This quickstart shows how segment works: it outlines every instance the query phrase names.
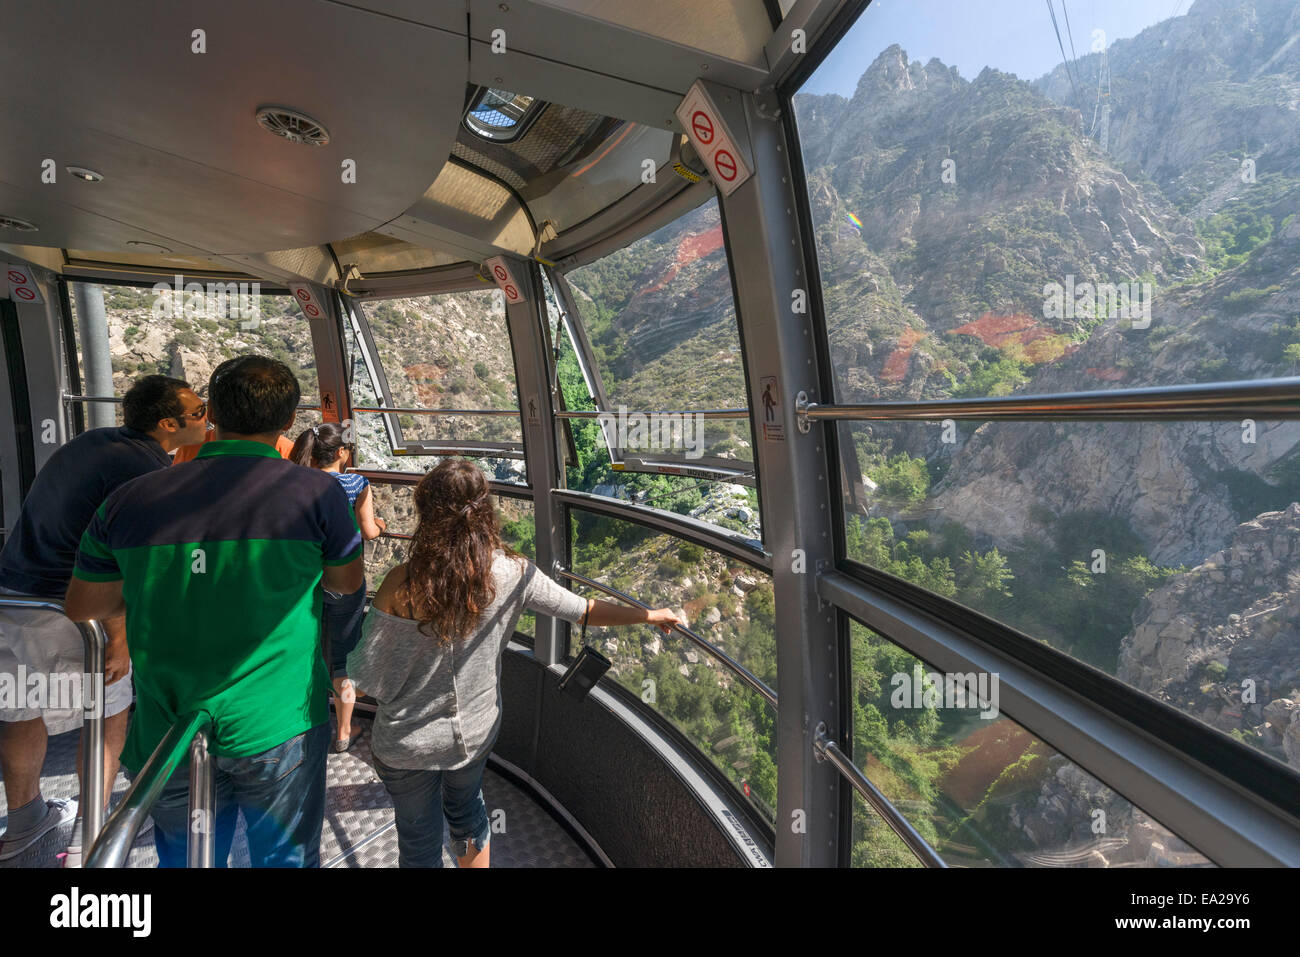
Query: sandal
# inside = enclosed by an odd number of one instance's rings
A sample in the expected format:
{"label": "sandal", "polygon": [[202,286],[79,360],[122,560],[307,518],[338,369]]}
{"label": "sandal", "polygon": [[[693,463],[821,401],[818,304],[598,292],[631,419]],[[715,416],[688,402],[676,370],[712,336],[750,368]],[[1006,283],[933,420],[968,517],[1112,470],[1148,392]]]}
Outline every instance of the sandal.
{"label": "sandal", "polygon": [[331,748],[333,753],[344,753],[350,750],[355,743],[360,740],[364,733],[364,728],[358,725],[353,731],[352,735],[346,739],[335,739],[332,743]]}

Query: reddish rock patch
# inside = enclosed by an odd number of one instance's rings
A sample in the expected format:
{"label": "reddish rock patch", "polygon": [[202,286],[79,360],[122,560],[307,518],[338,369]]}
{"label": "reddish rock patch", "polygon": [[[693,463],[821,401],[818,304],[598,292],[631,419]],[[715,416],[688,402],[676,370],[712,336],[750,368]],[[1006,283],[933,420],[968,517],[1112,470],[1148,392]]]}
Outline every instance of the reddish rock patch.
{"label": "reddish rock patch", "polygon": [[899,338],[897,346],[887,358],[880,375],[881,380],[895,382],[900,381],[905,377],[911,355],[917,343],[925,338],[925,332],[910,328],[904,330]]}

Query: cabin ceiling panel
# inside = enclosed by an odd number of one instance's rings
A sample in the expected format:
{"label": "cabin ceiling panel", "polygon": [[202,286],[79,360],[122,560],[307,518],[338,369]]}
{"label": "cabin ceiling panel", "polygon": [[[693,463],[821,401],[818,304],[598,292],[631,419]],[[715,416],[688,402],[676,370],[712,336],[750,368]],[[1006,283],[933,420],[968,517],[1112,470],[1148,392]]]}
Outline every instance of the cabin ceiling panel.
{"label": "cabin ceiling panel", "polygon": [[[230,1],[220,4],[11,4],[4,28],[8,38],[22,37],[0,62],[0,129],[0,179],[37,198],[36,222],[68,222],[54,207],[76,210],[66,235],[42,225],[41,244],[113,249],[142,230],[212,252],[279,250],[311,246],[365,231],[400,214],[420,197],[441,168],[457,132],[467,75],[463,11],[458,35],[324,0]],[[296,144],[271,135],[255,123],[255,111],[268,104],[305,112],[327,127],[332,141],[321,148]],[[68,163],[88,167],[105,175],[101,184],[80,183],[63,171]],[[41,183],[41,160],[54,158],[57,184]],[[104,237],[95,216],[123,224],[123,230]],[[343,159],[356,161],[356,184],[342,182]],[[194,29],[205,30],[206,53],[191,52]],[[383,51],[358,64],[357,51]]]}
{"label": "cabin ceiling panel", "polygon": [[694,0],[658,0],[652,3],[630,3],[625,0],[537,0],[536,5],[552,7],[609,23],[630,30],[741,63],[756,65],[763,63],[763,47],[773,30],[763,0],[711,0],[707,4]]}
{"label": "cabin ceiling panel", "polygon": [[[41,246],[126,251],[125,238],[164,246],[177,255],[203,255],[208,251],[169,236],[125,225],[121,222],[69,203],[59,202],[0,180],[0,211],[32,222],[38,226],[37,232],[22,232],[0,229],[0,238],[9,242],[37,244]],[[0,165],[6,140],[0,136]],[[46,188],[54,191],[55,185]],[[73,238],[79,241],[62,241]]]}
{"label": "cabin ceiling panel", "polygon": [[[698,76],[704,75],[720,83],[744,90],[755,89],[767,80],[766,56],[763,47],[773,32],[760,0],[753,2],[763,32],[747,27],[747,32],[727,39],[700,34],[697,38],[722,45],[726,53],[653,33],[664,26],[659,17],[678,13],[685,3],[584,2],[567,6],[523,0],[508,4],[506,13],[492,0],[470,0],[470,32],[476,42],[471,65],[491,70],[521,54],[571,66],[588,74],[588,87],[594,87],[590,74],[606,77],[676,94],[679,100]],[[683,18],[689,27],[674,32],[689,39],[696,22],[711,22],[716,15],[727,21],[733,3],[694,4],[690,15]],[[620,111],[598,108],[586,100],[544,98],[623,119],[637,119]],[[505,30],[506,53],[491,53],[492,31]],[[597,9],[613,19],[600,19],[583,8]],[[532,87],[505,87],[539,96]],[[478,44],[489,45],[484,60]]]}

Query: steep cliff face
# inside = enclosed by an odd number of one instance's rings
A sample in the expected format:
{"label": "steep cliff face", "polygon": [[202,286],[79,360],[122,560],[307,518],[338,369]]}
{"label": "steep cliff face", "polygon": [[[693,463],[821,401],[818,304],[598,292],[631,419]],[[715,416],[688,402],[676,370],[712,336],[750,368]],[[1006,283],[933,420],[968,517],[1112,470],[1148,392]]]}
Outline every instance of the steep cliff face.
{"label": "steep cliff face", "polygon": [[1134,629],[1122,644],[1118,677],[1225,731],[1234,732],[1300,769],[1300,570],[1300,503],[1293,503],[1284,510],[1265,513],[1235,528],[1226,546],[1145,598],[1134,617]]}

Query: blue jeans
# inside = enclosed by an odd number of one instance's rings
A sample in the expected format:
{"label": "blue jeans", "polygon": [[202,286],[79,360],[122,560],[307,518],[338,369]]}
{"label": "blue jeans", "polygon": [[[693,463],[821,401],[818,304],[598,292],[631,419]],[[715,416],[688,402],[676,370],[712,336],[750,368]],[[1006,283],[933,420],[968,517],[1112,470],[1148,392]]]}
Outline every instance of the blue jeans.
{"label": "blue jeans", "polygon": [[468,853],[468,841],[472,839],[480,851],[487,847],[490,836],[488,816],[481,789],[481,783],[487,759],[486,755],[461,769],[447,771],[391,769],[375,758],[374,768],[393,800],[399,847],[399,867],[408,868],[424,867],[442,868],[442,842],[444,807],[455,854],[459,858]]}
{"label": "blue jeans", "polygon": [[[325,776],[330,727],[327,722],[298,735],[261,754],[240,758],[214,757],[215,800],[215,866],[225,868],[234,836],[238,810],[244,811],[252,867],[318,867],[325,802]],[[189,828],[188,763],[174,773],[152,811],[159,867],[186,867],[186,839]]]}

